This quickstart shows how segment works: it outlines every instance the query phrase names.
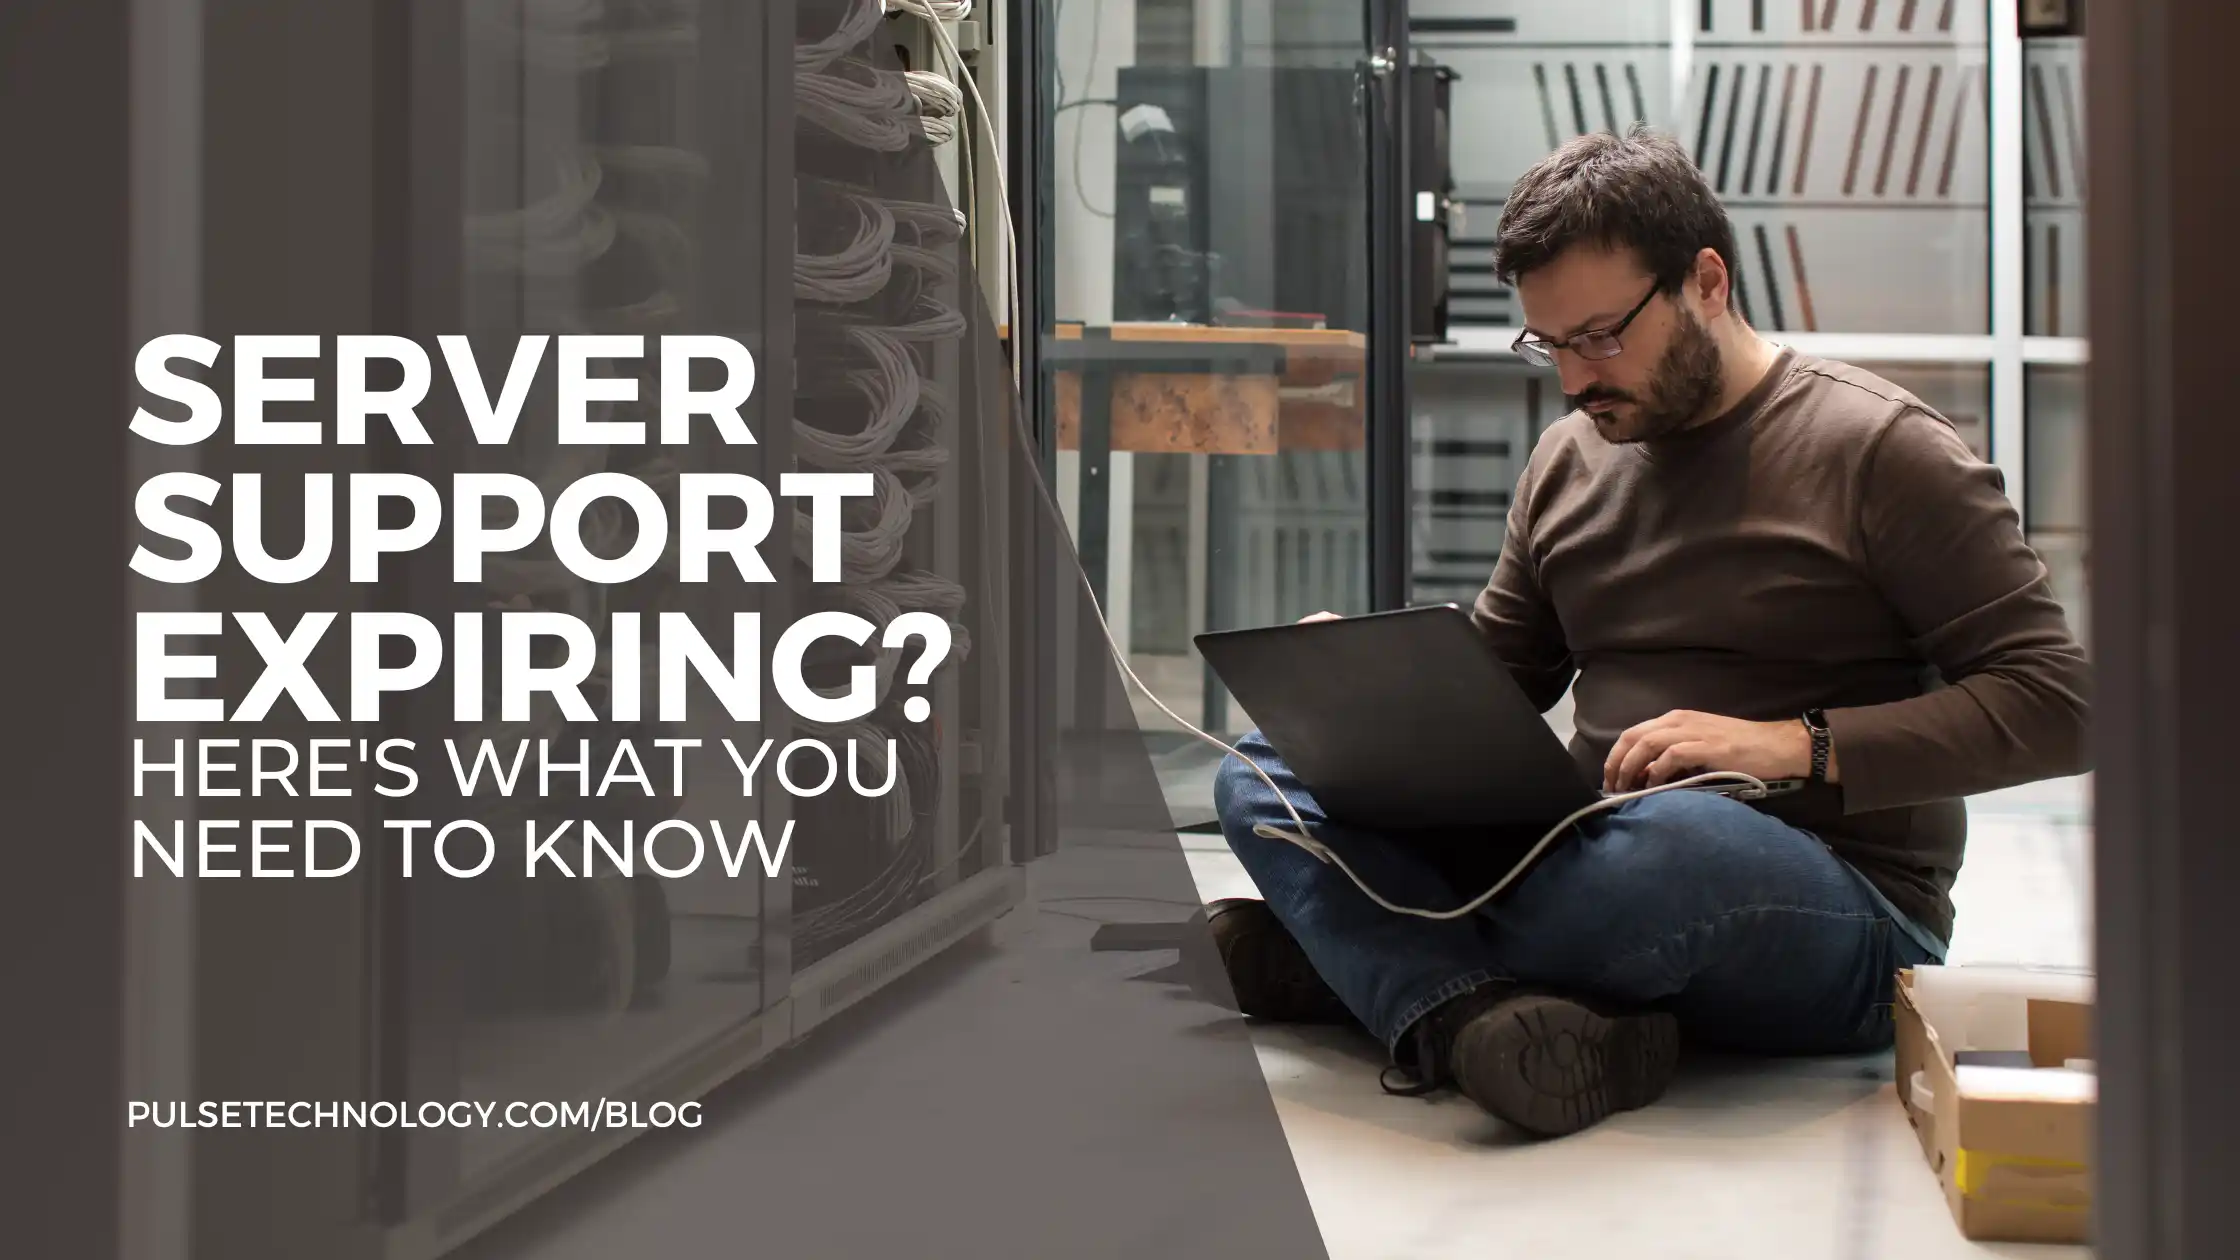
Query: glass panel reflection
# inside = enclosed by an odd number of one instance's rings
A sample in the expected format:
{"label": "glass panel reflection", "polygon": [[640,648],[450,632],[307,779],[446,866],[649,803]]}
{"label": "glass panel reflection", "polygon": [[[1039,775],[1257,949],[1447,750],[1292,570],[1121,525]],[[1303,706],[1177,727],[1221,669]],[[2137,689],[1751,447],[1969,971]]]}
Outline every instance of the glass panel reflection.
{"label": "glass panel reflection", "polygon": [[[1056,480],[1078,551],[1135,671],[1181,716],[1216,734],[1239,735],[1249,722],[1205,671],[1190,645],[1196,632],[1296,618],[1317,610],[1364,612],[1369,601],[1365,438],[1368,307],[1368,156],[1364,120],[1365,9],[1355,0],[1051,2],[1045,12],[1055,49],[1048,184],[1055,314],[1041,350],[1057,432]],[[1210,776],[1219,751],[1194,741],[1140,695],[1132,697],[1179,815],[1210,816]]]}
{"label": "glass panel reflection", "polygon": [[2084,210],[2084,50],[2082,37],[2034,38],[2024,43],[2023,162],[2027,273],[2026,331],[2029,335],[2081,337],[2086,333]]}
{"label": "glass panel reflection", "polygon": [[2089,580],[2086,373],[2081,367],[2047,365],[2030,367],[2027,378],[2026,445],[2028,459],[2025,519],[2032,543],[2049,566],[2056,594],[2066,608],[2072,629],[2089,652]]}
{"label": "glass panel reflection", "polygon": [[1948,419],[1979,458],[1990,460],[1990,374],[1987,366],[1976,364],[1903,364],[1860,362],[1856,365],[1909,392]]}
{"label": "glass panel reflection", "polygon": [[[2042,37],[2024,41],[2023,161],[2026,280],[2025,329],[2030,336],[2082,338],[2087,335],[2084,185],[2086,174],[2083,122],[2085,50],[2083,37]],[[2085,371],[2081,366],[2037,365],[2028,369],[2025,391],[2026,519],[2033,544],[2046,561],[2075,633],[2090,651],[2088,522],[2085,468]]]}
{"label": "glass panel reflection", "polygon": [[1455,116],[1486,124],[1456,129],[1453,162],[1474,227],[1456,244],[1457,322],[1510,326],[1515,316],[1489,269],[1492,235],[1507,188],[1532,162],[1574,136],[1643,121],[1677,133],[1727,202],[1739,235],[1738,296],[1752,325],[1766,331],[1983,334],[1989,326],[1988,24],[1983,4],[1812,0],[1799,4],[1705,0],[1689,30],[1674,32],[1669,0],[1581,5],[1554,0],[1419,0],[1411,9],[1416,47],[1456,69]]}
{"label": "glass panel reflection", "polygon": [[[768,31],[742,14],[655,3],[608,12],[470,5],[453,84],[427,80],[421,91],[458,97],[456,147],[466,253],[454,322],[487,348],[526,333],[658,334],[723,326],[761,354],[765,327],[750,298],[770,288],[771,259],[725,242],[764,240],[768,185],[771,146],[757,129],[705,124],[736,103],[723,84],[768,57]],[[440,1096],[528,1100],[631,1096],[640,1076],[765,1008],[762,882],[730,879],[712,865],[680,880],[583,861],[579,879],[497,877],[422,896],[455,920],[457,960],[416,941],[435,960],[413,975],[421,1057],[450,1073]],[[401,1135],[416,1181],[455,1195],[569,1140],[562,1131],[492,1128]],[[534,561],[496,570],[488,589],[512,608],[618,611],[688,606],[653,580],[602,592],[540,577]],[[549,487],[599,469],[657,475],[632,449],[558,446],[532,439],[465,453],[485,471],[517,472]],[[541,707],[532,721],[462,727],[462,741],[550,737],[557,751],[583,731]],[[504,834],[524,816],[563,811],[571,775],[556,774],[557,797],[478,802],[479,818]],[[585,814],[611,837],[649,811],[616,793]],[[676,471],[697,471],[713,457],[697,445],[663,449]],[[597,737],[587,757],[594,773],[619,753],[618,736]],[[619,728],[638,744],[684,727]],[[715,765],[701,760],[691,773],[712,783]],[[766,433],[759,395],[747,415]],[[432,919],[412,921],[417,937],[433,935]],[[521,855],[509,850],[500,870],[521,868]],[[539,394],[527,414],[553,405]]]}
{"label": "glass panel reflection", "polygon": [[[1484,583],[1500,550],[1509,495],[1538,434],[1566,408],[1553,373],[1530,369],[1501,354],[1519,321],[1510,292],[1492,277],[1493,236],[1509,187],[1533,163],[1572,137],[1642,121],[1677,133],[1725,200],[1737,230],[1736,291],[1746,319],[1766,334],[1985,334],[1989,326],[1988,9],[1952,0],[1912,2],[1704,0],[1677,31],[1670,0],[1579,5],[1550,0],[1418,0],[1410,7],[1415,46],[1456,70],[1455,117],[1499,123],[1455,129],[1454,171],[1469,218],[1456,240],[1451,268],[1456,336],[1476,353],[1412,363],[1412,601],[1469,600]],[[1989,457],[1989,373],[1985,366],[1862,363],[1947,415],[1978,454]]]}

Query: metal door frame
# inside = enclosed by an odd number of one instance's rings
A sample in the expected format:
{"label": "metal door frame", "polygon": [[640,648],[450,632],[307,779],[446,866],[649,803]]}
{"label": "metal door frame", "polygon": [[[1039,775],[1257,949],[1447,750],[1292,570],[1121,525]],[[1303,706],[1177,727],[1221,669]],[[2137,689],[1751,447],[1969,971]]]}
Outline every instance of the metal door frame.
{"label": "metal door frame", "polygon": [[2230,648],[2238,587],[2224,545],[2240,525],[2240,507],[2231,491],[2240,445],[2227,403],[2229,306],[2240,272],[2230,241],[2240,201],[2240,172],[2221,160],[2221,114],[2234,93],[2228,55],[2240,33],[2240,9],[2185,0],[2120,0],[2095,7],[2089,42],[2087,238],[2093,345],[2088,398],[2096,688],[2095,892],[2098,1062],[2102,1085],[2097,1128],[2096,1248],[2103,1260],[2156,1260],[2225,1254],[2240,1226],[2240,1201],[2230,1191],[2240,1173],[2240,1092],[2226,1068],[2240,1034],[2240,980],[2227,960],[2240,953],[2240,920],[2231,906],[2240,866],[2228,819],[2232,715],[2240,709],[2240,658]]}
{"label": "metal door frame", "polygon": [[1411,114],[1408,68],[1412,61],[1408,0],[1370,0],[1366,7],[1368,46],[1383,56],[1382,71],[1371,76],[1367,145],[1370,168],[1370,326],[1367,369],[1368,578],[1371,610],[1397,609],[1407,602],[1411,585],[1410,509],[1412,432],[1410,295],[1412,223],[1409,170]]}

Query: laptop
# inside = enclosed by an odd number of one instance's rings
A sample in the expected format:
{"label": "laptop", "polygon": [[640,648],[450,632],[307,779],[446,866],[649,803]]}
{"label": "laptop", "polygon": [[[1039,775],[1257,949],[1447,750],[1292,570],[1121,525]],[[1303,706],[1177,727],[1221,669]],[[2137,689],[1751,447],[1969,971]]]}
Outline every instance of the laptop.
{"label": "laptop", "polygon": [[[1332,822],[1379,831],[1550,828],[1605,797],[1598,779],[1590,781],[1459,605],[1447,603],[1324,621],[1201,633],[1193,639],[1208,665]],[[1739,795],[1747,785],[1712,784],[1701,789]],[[1793,784],[1767,785],[1780,792]]]}

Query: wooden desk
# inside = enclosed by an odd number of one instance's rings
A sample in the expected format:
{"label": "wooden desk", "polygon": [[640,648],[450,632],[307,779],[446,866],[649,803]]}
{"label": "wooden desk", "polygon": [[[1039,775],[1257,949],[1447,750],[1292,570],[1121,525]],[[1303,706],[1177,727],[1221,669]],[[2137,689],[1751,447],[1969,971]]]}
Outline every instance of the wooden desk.
{"label": "wooden desk", "polygon": [[[1365,451],[1367,338],[1339,330],[1235,328],[1153,323],[1107,325],[1060,324],[1041,342],[1041,364],[1054,375],[1057,447],[1081,455],[1075,547],[1099,606],[1110,609],[1111,457],[1116,452],[1207,455],[1205,593],[1207,626],[1224,629],[1232,624],[1240,537],[1236,457],[1273,455],[1288,451]],[[1089,727],[1102,727],[1102,662],[1085,661],[1080,686]],[[1225,718],[1225,694],[1209,669],[1205,679],[1205,718],[1216,730]]]}
{"label": "wooden desk", "polygon": [[1339,330],[1231,328],[1161,323],[1131,323],[1108,326],[1059,325],[1044,345],[1044,362],[1053,369],[1059,449],[1082,449],[1085,388],[1094,390],[1106,408],[1110,451],[1204,454],[1272,454],[1279,450],[1359,450],[1365,444],[1367,339],[1361,334]]}

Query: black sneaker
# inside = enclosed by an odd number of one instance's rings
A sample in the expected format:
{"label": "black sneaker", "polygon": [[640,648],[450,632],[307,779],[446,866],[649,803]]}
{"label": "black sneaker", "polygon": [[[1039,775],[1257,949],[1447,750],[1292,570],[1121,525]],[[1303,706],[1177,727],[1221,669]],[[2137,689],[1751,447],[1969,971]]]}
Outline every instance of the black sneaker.
{"label": "black sneaker", "polygon": [[1494,985],[1453,1000],[1421,1020],[1411,1032],[1413,1060],[1404,1070],[1415,1079],[1411,1087],[1385,1086],[1390,1093],[1421,1093],[1451,1085],[1491,1114],[1538,1138],[1554,1138],[1577,1133],[1615,1114],[1647,1107],[1662,1097],[1675,1075],[1680,1041],[1677,1020],[1669,1014],[1620,1012],[1572,999]]}
{"label": "black sneaker", "polygon": [[1224,899],[1211,903],[1204,913],[1216,959],[1219,973],[1199,988],[1207,992],[1224,983],[1234,1003],[1223,1002],[1249,1017],[1282,1023],[1329,1024],[1349,1022],[1354,1017],[1311,964],[1302,948],[1264,902],[1251,899]]}

